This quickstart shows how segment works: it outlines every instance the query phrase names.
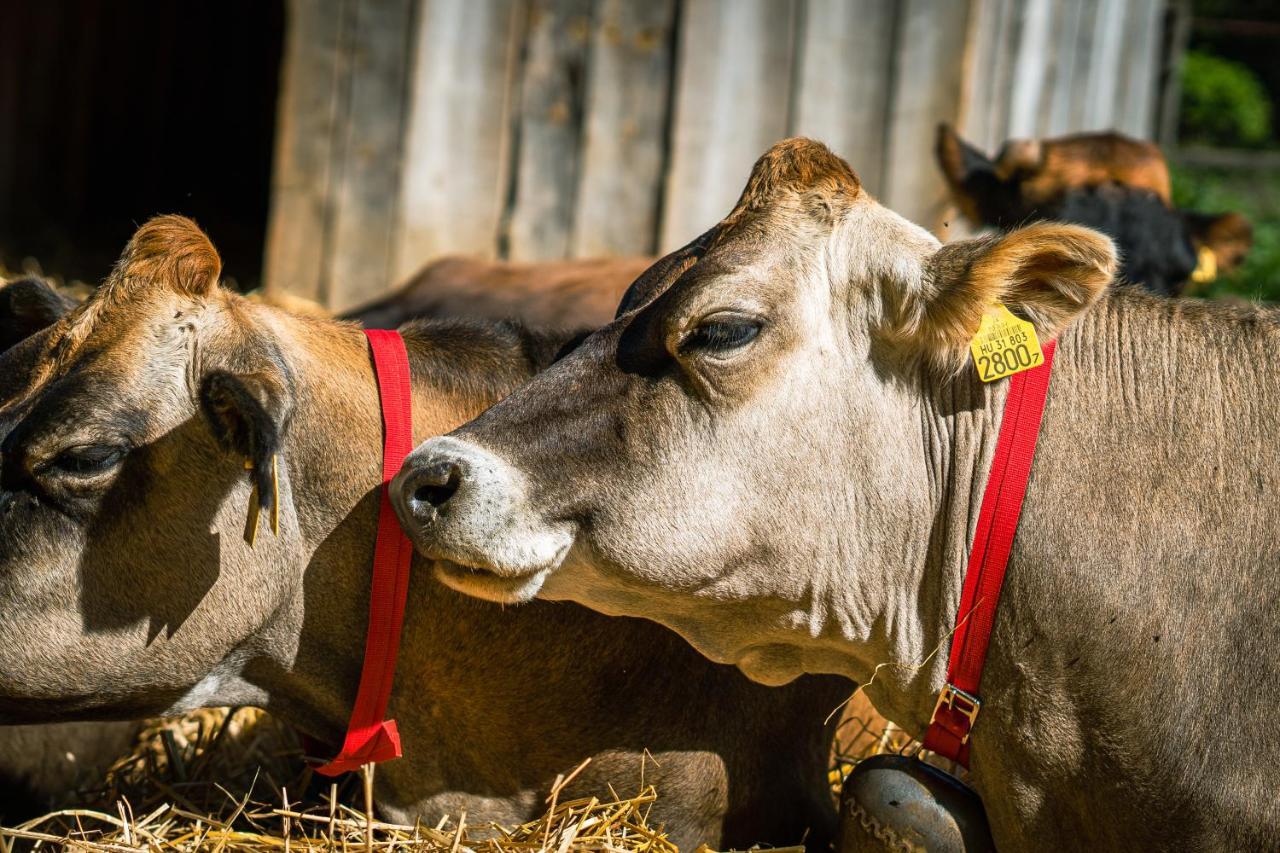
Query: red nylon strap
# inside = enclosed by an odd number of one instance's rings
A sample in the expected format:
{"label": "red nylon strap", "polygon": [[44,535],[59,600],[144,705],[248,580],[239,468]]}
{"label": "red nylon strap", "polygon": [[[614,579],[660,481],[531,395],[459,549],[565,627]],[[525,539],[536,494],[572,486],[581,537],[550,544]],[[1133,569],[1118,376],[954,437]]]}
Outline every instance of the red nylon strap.
{"label": "red nylon strap", "polygon": [[333,760],[314,770],[329,777],[360,768],[363,764],[399,758],[402,753],[396,722],[385,718],[397,660],[413,547],[401,528],[389,499],[388,485],[413,447],[410,373],[405,343],[397,331],[366,330],[379,391],[384,433],[381,500],[373,563],[372,584],[364,662],[357,696],[341,751]]}
{"label": "red nylon strap", "polygon": [[1054,341],[1043,346],[1044,364],[1012,376],[989,478],[985,490],[962,592],[950,654],[947,681],[925,736],[924,747],[968,767],[970,731],[979,710],[978,691],[1005,573],[1030,474],[1048,389],[1054,352]]}

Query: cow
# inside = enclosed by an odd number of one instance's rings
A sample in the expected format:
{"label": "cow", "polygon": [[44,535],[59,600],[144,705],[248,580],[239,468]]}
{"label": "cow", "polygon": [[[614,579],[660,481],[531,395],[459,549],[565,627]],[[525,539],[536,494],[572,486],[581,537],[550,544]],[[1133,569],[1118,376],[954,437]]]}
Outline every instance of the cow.
{"label": "cow", "polygon": [[[85,786],[99,781],[116,760],[126,754],[140,730],[140,725],[132,722],[81,722],[50,725],[0,727],[0,789],[7,793],[0,801],[0,820],[19,822],[42,813],[66,801],[68,795]],[[38,277],[29,277],[0,283],[0,354],[30,335],[49,326],[70,310],[75,302]]]}
{"label": "cow", "polygon": [[1207,214],[1175,209],[1171,204],[1168,168],[1157,145],[1113,133],[1083,134],[1043,141],[1011,140],[994,160],[962,139],[948,124],[939,127],[935,154],[956,205],[973,226],[1008,229],[1039,219],[1073,222],[1103,231],[1119,245],[1122,262],[1120,276],[1161,294],[1179,295],[1193,278],[1197,282],[1236,270],[1252,247],[1252,227],[1240,213]]}
{"label": "cow", "polygon": [[860,682],[879,711],[912,735],[923,734],[946,676],[948,643],[1009,383],[981,383],[968,353],[981,319],[998,302],[1057,345],[1046,409],[981,684],[981,712],[971,733],[971,780],[985,804],[999,850],[1270,849],[1280,832],[1280,746],[1272,721],[1280,700],[1280,550],[1275,531],[1280,491],[1280,378],[1272,366],[1280,338],[1280,317],[1261,309],[1160,298],[1133,288],[1112,288],[1117,256],[1108,237],[1080,226],[1047,222],[946,245],[871,199],[850,167],[818,142],[797,138],[774,145],[757,163],[739,202],[723,221],[637,279],[612,323],[466,426],[423,444],[409,456],[392,489],[404,525],[445,584],[487,600],[571,599],[611,614],[648,617],[673,628],[714,661],[735,663],[756,681],[781,685],[803,673],[841,673]]}
{"label": "cow", "polygon": [[[72,314],[0,357],[0,636],[0,724],[176,714],[209,705],[258,705],[326,744],[339,744],[351,711],[364,652],[372,554],[380,500],[382,433],[377,391],[364,335],[355,324],[305,317],[246,300],[218,286],[220,263],[210,240],[188,219],[162,216],[138,230],[109,279]],[[643,779],[662,792],[651,816],[682,846],[810,843],[820,850],[831,838],[835,816],[826,777],[832,734],[823,721],[852,688],[843,677],[819,677],[781,693],[756,686],[731,667],[711,665],[666,629],[642,620],[610,620],[567,603],[508,611],[455,594],[434,582],[420,559],[413,569],[390,715],[396,718],[406,757],[381,766],[376,775],[378,809],[392,820],[432,822],[466,811],[469,826],[523,822],[541,814],[556,778],[591,758],[560,798],[633,792]],[[409,325],[403,329],[412,372],[414,432],[419,441],[465,421],[550,362],[570,335],[528,332],[514,325],[455,321]],[[278,507],[278,535],[264,527],[250,547],[244,529],[251,499]],[[270,482],[251,496],[268,465],[278,471],[279,503]]]}
{"label": "cow", "polygon": [[394,292],[342,315],[372,329],[393,329],[415,318],[473,318],[498,321],[516,319],[536,327],[559,328],[599,327],[609,321],[619,300],[631,282],[653,263],[654,258],[608,258],[529,263],[500,262],[466,257],[448,257],[428,264]]}

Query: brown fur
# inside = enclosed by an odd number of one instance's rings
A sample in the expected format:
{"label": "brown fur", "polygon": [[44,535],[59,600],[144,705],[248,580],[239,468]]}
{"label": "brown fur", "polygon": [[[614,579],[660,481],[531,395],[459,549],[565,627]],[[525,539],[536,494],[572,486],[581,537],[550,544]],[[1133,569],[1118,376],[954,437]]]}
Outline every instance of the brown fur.
{"label": "brown fur", "polygon": [[908,314],[896,332],[926,353],[931,362],[950,374],[959,373],[970,357],[969,346],[987,309],[999,302],[1034,323],[1040,333],[1053,338],[1085,307],[1095,302],[1114,278],[1117,260],[1113,245],[1104,236],[1083,227],[1040,223],[1003,236],[950,244],[935,255],[929,291],[908,302]]}
{"label": "brown fur", "polygon": [[1167,205],[1171,204],[1171,186],[1168,168],[1162,152],[1156,144],[1112,132],[1076,134],[1052,139],[1007,141],[996,158],[996,174],[1005,179],[1019,179],[1026,200],[1032,204],[1046,204],[1069,190],[1111,183],[1152,191]]}
{"label": "brown fur", "polygon": [[[358,684],[368,606],[369,572],[380,497],[382,428],[366,340],[353,324],[295,316],[221,290],[196,287],[181,261],[165,261],[147,238],[147,279],[132,247],[112,280],[71,319],[6,353],[0,366],[0,665],[0,722],[155,715],[211,704],[258,704],[329,744],[340,742]],[[642,777],[663,792],[652,814],[683,845],[747,846],[755,842],[826,844],[834,815],[824,778],[831,736],[822,719],[849,691],[846,680],[820,677],[781,692],[755,687],[730,668],[711,665],[652,622],[607,619],[574,606],[549,604],[508,612],[460,597],[432,581],[430,561],[415,559],[390,714],[398,721],[406,757],[378,769],[379,810],[394,820],[434,822],[465,809],[470,824],[523,822],[541,813],[554,779],[593,758],[561,798],[633,792]],[[510,325],[456,322],[415,324],[404,330],[414,383],[413,424],[419,441],[475,415],[549,362],[568,336],[531,333]],[[252,486],[242,464],[265,449],[279,455],[280,534],[261,529],[253,548],[242,537]],[[124,442],[129,452],[103,471],[65,472],[59,462],[70,449]],[[65,335],[75,326],[79,346],[55,360],[48,341]],[[180,257],[203,235],[170,232]]]}
{"label": "brown fur", "polygon": [[390,294],[343,315],[369,328],[395,328],[411,319],[422,317],[520,321],[537,326],[557,328],[598,327],[611,319],[619,299],[630,283],[649,267],[653,258],[586,259],[538,263],[501,262],[455,256],[432,262]]}

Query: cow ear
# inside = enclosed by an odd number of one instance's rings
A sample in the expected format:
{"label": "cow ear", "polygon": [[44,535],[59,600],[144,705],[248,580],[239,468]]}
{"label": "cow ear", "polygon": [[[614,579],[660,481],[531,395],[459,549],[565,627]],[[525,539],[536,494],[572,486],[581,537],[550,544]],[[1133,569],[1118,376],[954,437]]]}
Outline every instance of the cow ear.
{"label": "cow ear", "polygon": [[1053,340],[1103,293],[1116,274],[1117,256],[1111,239],[1085,227],[1053,223],[1040,223],[999,236],[947,244],[930,259],[922,286],[901,300],[894,323],[896,335],[920,349],[934,365],[953,372],[960,369],[968,357],[969,345],[987,309],[1001,302],[1015,314],[1032,322],[1041,340]]}
{"label": "cow ear", "polygon": [[175,215],[155,216],[137,230],[126,247],[104,287],[110,291],[134,292],[145,287],[166,287],[186,296],[199,297],[207,296],[217,287],[221,269],[221,260],[209,237],[189,218]]}
{"label": "cow ear", "polygon": [[990,192],[992,186],[1002,182],[997,176],[994,162],[984,153],[968,143],[959,136],[951,125],[943,123],[938,126],[935,148],[935,155],[953,200],[964,216],[975,226],[980,227],[986,224],[982,215],[980,194]]}
{"label": "cow ear", "polygon": [[200,391],[201,409],[219,444],[228,451],[245,460],[258,494],[261,509],[273,510],[276,490],[277,456],[281,450],[292,412],[292,397],[282,372],[268,369],[254,372],[236,373],[224,370],[211,370],[203,379]]}
{"label": "cow ear", "polygon": [[74,301],[60,294],[43,280],[36,278],[25,278],[0,286],[0,353],[29,336],[55,323],[74,307]]}
{"label": "cow ear", "polygon": [[621,299],[614,317],[619,317],[646,305],[666,291],[680,276],[700,260],[713,243],[720,230],[719,224],[688,244],[659,259],[641,274],[628,288]]}

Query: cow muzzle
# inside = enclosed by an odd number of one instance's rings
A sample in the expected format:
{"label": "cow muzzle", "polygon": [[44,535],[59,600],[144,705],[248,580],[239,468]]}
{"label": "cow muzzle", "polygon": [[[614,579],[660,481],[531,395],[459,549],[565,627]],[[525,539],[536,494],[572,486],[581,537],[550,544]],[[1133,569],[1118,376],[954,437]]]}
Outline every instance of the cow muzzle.
{"label": "cow muzzle", "polygon": [[463,593],[502,603],[519,603],[535,597],[548,575],[560,565],[573,542],[572,528],[565,523],[548,523],[530,502],[527,479],[517,470],[488,451],[469,442],[448,436],[430,439],[410,454],[390,487],[391,499],[404,529],[420,553],[437,561],[435,570],[441,582]]}

